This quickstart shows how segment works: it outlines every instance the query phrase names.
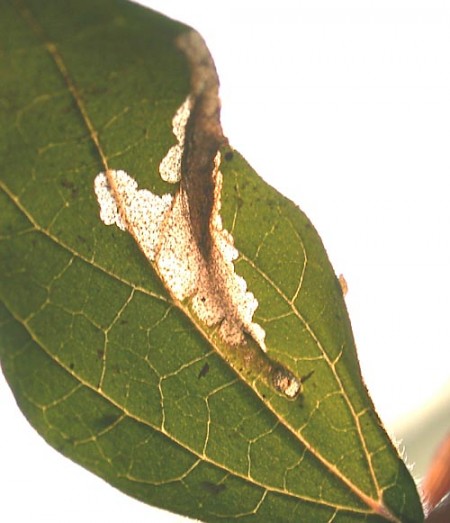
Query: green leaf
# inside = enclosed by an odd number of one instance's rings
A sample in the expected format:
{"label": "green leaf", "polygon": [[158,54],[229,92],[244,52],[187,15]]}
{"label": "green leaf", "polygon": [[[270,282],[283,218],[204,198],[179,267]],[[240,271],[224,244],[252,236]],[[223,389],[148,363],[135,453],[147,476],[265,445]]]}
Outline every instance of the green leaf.
{"label": "green leaf", "polygon": [[[175,302],[130,235],[102,224],[94,191],[94,178],[105,166],[126,171],[142,186],[160,195],[174,190],[159,177],[158,165],[175,142],[170,121],[190,90],[190,70],[174,39],[188,28],[160,15],[123,1],[9,2],[1,1],[0,66],[1,256],[0,355],[3,371],[25,416],[52,446],[121,490],[145,502],[206,521],[365,521],[423,521],[423,513],[413,480],[381,426],[361,378],[351,330],[341,290],[316,231],[301,210],[262,181],[234,150],[223,148],[221,170],[223,174],[222,217],[240,254],[235,267],[260,302],[254,318],[266,331],[267,356],[250,342],[231,351],[194,315],[188,304]],[[306,379],[300,396],[293,401],[279,394],[267,379],[275,363]]]}

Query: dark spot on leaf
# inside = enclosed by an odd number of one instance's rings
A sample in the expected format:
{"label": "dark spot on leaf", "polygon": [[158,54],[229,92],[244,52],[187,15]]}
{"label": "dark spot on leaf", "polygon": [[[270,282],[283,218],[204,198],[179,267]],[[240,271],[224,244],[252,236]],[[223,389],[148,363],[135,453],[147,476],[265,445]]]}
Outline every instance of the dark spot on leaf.
{"label": "dark spot on leaf", "polygon": [[108,91],[106,87],[94,86],[86,89],[86,93],[88,93],[94,95],[105,95]]}
{"label": "dark spot on leaf", "polygon": [[232,151],[227,151],[224,156],[224,159],[227,161],[231,161],[233,159],[233,155],[234,156]]}
{"label": "dark spot on leaf", "polygon": [[97,350],[97,355],[98,359],[102,359],[104,355],[104,351],[100,349]]}
{"label": "dark spot on leaf", "polygon": [[304,376],[301,377],[300,380],[302,384],[306,382],[314,373],[314,370],[312,370]]}
{"label": "dark spot on leaf", "polygon": [[215,495],[219,494],[225,490],[226,486],[223,484],[217,484],[207,481],[203,481],[201,484],[202,488],[203,488],[211,494]]}
{"label": "dark spot on leaf", "polygon": [[301,408],[305,407],[304,406],[305,400],[304,395],[300,395],[297,399],[297,405]]}
{"label": "dark spot on leaf", "polygon": [[65,439],[58,443],[55,447],[56,450],[64,454],[65,453],[72,448],[75,444],[75,439],[71,437],[66,437]]}
{"label": "dark spot on leaf", "polygon": [[62,178],[61,182],[61,186],[69,191],[70,191],[71,198],[74,199],[78,196],[79,190],[79,188],[72,182],[68,180]]}
{"label": "dark spot on leaf", "polygon": [[198,377],[199,379],[206,376],[206,375],[209,371],[210,365],[206,362],[203,366],[198,375]]}
{"label": "dark spot on leaf", "polygon": [[73,370],[74,368],[74,363],[70,363],[69,366],[70,370]]}
{"label": "dark spot on leaf", "polygon": [[119,416],[115,415],[104,415],[96,420],[96,426],[98,430],[103,430],[109,427],[114,424],[115,424],[118,419]]}

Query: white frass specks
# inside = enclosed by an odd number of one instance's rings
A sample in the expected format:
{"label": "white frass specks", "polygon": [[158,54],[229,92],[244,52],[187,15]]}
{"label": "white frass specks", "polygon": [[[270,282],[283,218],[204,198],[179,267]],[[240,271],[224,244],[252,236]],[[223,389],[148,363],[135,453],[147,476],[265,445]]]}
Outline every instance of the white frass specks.
{"label": "white frass specks", "polygon": [[[146,189],[138,189],[136,180],[123,171],[110,170],[106,173],[99,173],[95,180],[95,191],[100,207],[100,217],[106,225],[116,224],[120,229],[130,232],[145,255],[153,264],[171,295],[180,302],[189,299],[196,316],[208,326],[220,325],[219,330],[220,336],[226,343],[235,346],[245,343],[245,333],[249,334],[265,352],[265,330],[252,320],[258,303],[253,294],[247,291],[246,281],[235,273],[233,262],[239,254],[235,247],[232,235],[223,228],[220,213],[221,203],[222,175],[219,170],[220,156],[218,152],[214,174],[215,196],[211,227],[213,246],[210,260],[206,261],[201,254],[192,235],[186,194],[180,188],[174,196],[167,194],[159,196]],[[178,110],[173,120],[173,131],[179,143],[172,147],[160,165],[160,176],[167,181],[180,180],[181,157],[183,152],[185,128],[190,112],[189,97]]]}

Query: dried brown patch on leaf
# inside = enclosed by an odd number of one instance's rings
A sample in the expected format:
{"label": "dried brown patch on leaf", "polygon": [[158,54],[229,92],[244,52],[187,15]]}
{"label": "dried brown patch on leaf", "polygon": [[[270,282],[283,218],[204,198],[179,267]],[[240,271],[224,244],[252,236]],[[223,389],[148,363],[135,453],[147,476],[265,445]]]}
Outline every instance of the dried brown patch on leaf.
{"label": "dried brown patch on leaf", "polygon": [[[259,302],[247,288],[247,282],[235,272],[234,262],[239,256],[232,236],[223,226],[220,213],[221,209],[222,180],[220,147],[226,143],[220,123],[219,83],[213,61],[205,44],[198,33],[190,32],[178,38],[177,45],[187,57],[191,70],[191,92],[176,112],[172,121],[173,132],[177,140],[160,163],[159,170],[162,179],[171,183],[181,182],[174,196],[167,194],[159,196],[146,189],[138,189],[136,180],[123,171],[109,170],[98,175],[95,181],[95,190],[100,207],[100,216],[106,225],[114,224],[131,234],[144,254],[152,263],[172,297],[181,304],[186,301],[199,320],[209,327],[217,326],[220,337],[231,348],[246,344],[246,337],[250,336],[264,353],[266,349],[264,329],[252,319]],[[287,370],[264,359],[261,364],[267,374],[275,373],[279,381],[270,380],[277,390],[292,399],[301,390],[301,382]]]}

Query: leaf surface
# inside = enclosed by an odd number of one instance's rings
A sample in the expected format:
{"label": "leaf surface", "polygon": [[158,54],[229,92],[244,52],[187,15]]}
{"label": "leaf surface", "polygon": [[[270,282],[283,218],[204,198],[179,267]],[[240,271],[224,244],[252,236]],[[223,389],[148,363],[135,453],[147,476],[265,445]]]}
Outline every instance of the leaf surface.
{"label": "leaf surface", "polygon": [[2,368],[24,414],[51,445],[118,488],[142,501],[206,521],[409,521],[422,521],[423,515],[414,482],[380,424],[362,381],[342,292],[315,229],[296,206],[262,181],[235,150],[223,149],[222,218],[240,253],[235,267],[260,302],[254,318],[265,329],[268,357],[307,379],[301,396],[292,402],[279,394],[248,365],[224,358],[216,334],[196,320],[188,306],[175,303],[130,235],[102,224],[94,191],[94,178],[104,165],[129,172],[143,186],[160,195],[175,190],[159,177],[158,165],[175,141],[170,121],[189,92],[189,68],[173,41],[187,27],[125,1],[11,2],[1,1],[0,65],[1,257],[0,353]]}

